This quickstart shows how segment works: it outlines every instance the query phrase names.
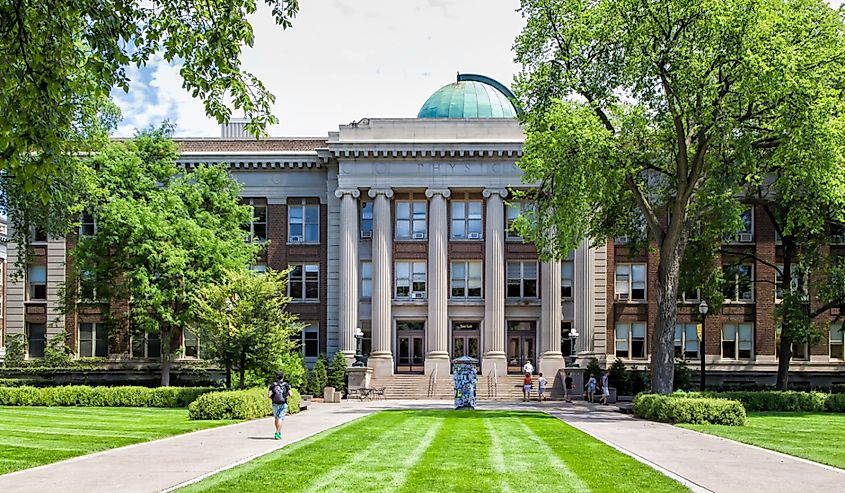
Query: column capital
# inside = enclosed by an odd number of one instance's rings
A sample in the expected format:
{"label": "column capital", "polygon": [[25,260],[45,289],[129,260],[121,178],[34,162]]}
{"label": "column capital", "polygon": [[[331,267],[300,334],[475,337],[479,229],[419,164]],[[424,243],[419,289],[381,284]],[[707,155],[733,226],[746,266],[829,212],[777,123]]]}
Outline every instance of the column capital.
{"label": "column capital", "polygon": [[371,188],[368,192],[368,196],[374,199],[378,195],[383,194],[389,199],[393,197],[394,191],[390,188]]}
{"label": "column capital", "polygon": [[499,195],[501,198],[505,198],[508,194],[508,190],[503,188],[502,189],[494,188],[483,189],[483,197],[488,198],[495,194]]}
{"label": "column capital", "polygon": [[356,188],[339,188],[335,190],[335,196],[338,198],[343,198],[344,195],[350,195],[356,199],[360,197],[360,191]]}
{"label": "column capital", "polygon": [[427,189],[425,192],[426,197],[430,199],[439,194],[440,195],[447,199],[451,196],[451,191],[447,188],[443,189]]}

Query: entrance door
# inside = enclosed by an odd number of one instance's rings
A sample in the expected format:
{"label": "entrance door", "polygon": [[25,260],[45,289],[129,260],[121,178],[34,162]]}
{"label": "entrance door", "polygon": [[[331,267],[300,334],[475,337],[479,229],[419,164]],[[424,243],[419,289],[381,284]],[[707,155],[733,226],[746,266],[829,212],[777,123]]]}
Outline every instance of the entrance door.
{"label": "entrance door", "polygon": [[467,356],[478,360],[480,364],[480,322],[452,322],[452,359]]}
{"label": "entrance door", "polygon": [[424,373],[425,348],[424,337],[424,322],[397,322],[397,339],[398,357],[396,363],[396,373]]}
{"label": "entrance door", "polygon": [[522,374],[522,368],[527,361],[530,361],[536,370],[537,366],[536,355],[536,326],[535,322],[522,322],[508,321],[508,328],[507,347],[508,369],[508,373],[513,374]]}

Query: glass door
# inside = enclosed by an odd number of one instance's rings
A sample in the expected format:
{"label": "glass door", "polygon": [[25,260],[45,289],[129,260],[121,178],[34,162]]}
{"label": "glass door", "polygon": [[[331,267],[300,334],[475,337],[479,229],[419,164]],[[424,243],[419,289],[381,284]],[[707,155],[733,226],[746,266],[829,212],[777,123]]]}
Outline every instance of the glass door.
{"label": "glass door", "polygon": [[396,373],[418,373],[420,374],[424,372],[425,347],[424,340],[424,322],[397,322],[397,340],[398,356],[396,362]]}
{"label": "glass door", "polygon": [[536,355],[536,323],[532,321],[528,322],[522,322],[508,321],[507,347],[508,374],[523,374],[522,369],[526,362],[530,362],[536,371],[537,366]]}

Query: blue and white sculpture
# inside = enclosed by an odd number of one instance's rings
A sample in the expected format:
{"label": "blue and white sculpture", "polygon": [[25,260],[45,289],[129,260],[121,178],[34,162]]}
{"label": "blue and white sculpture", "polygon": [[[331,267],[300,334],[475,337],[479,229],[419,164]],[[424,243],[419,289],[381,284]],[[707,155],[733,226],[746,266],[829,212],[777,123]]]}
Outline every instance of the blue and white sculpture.
{"label": "blue and white sculpture", "polygon": [[464,356],[453,360],[453,378],[455,393],[455,409],[475,409],[476,405],[477,370],[478,360],[468,356]]}

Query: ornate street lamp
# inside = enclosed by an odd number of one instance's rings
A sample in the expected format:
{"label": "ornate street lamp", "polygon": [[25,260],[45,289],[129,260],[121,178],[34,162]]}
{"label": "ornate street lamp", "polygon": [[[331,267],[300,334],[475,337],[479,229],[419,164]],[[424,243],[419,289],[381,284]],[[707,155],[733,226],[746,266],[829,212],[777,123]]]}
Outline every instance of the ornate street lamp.
{"label": "ornate street lamp", "polygon": [[355,362],[351,365],[354,367],[366,367],[367,363],[367,358],[362,354],[363,346],[363,340],[364,334],[360,327],[356,327],[354,332],[354,336],[356,340],[356,347]]}
{"label": "ornate street lamp", "polygon": [[706,371],[705,366],[705,342],[706,338],[705,323],[706,318],[709,308],[705,300],[702,300],[698,308],[699,312],[701,315],[701,331],[699,339],[700,369],[700,391],[705,392]]}
{"label": "ornate street lamp", "polygon": [[576,345],[577,339],[580,335],[577,330],[574,326],[570,331],[569,336],[571,343],[571,350],[569,356],[571,360],[569,365],[575,367],[575,363],[577,356],[577,352]]}

